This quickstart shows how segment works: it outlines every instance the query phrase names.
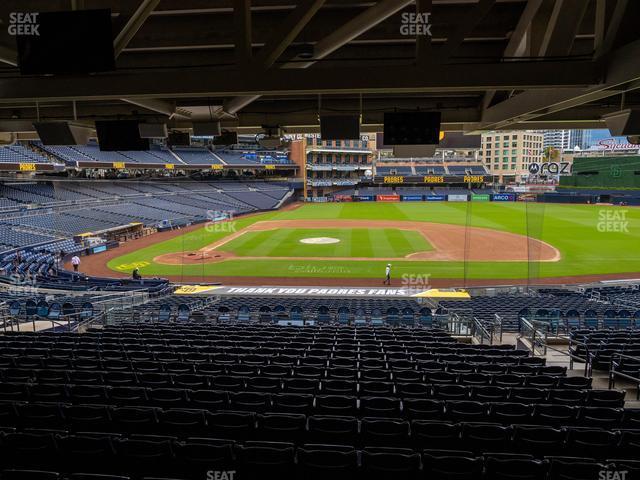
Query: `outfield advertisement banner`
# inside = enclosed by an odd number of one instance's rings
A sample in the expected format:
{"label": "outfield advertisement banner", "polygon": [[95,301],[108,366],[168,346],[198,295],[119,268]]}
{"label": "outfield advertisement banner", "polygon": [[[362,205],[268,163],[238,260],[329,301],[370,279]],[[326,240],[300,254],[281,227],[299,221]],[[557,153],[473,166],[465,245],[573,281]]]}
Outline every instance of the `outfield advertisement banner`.
{"label": "outfield advertisement banner", "polygon": [[491,196],[491,200],[494,201],[506,202],[509,201],[515,201],[516,197],[516,195],[512,193],[504,193],[502,194],[494,194]]}
{"label": "outfield advertisement banner", "polygon": [[454,194],[447,195],[447,201],[458,202],[465,202],[468,200],[468,196],[466,195]]}
{"label": "outfield advertisement banner", "polygon": [[447,196],[445,195],[425,195],[425,200],[428,201],[445,201],[447,200]]}
{"label": "outfield advertisement banner", "polygon": [[337,195],[334,197],[336,201],[341,202],[351,202],[352,200],[352,196],[350,195]]}
{"label": "outfield advertisement banner", "polygon": [[388,202],[395,202],[400,201],[400,196],[398,195],[377,195],[376,198],[377,201]]}
{"label": "outfield advertisement banner", "polygon": [[471,199],[474,201],[489,201],[490,199],[490,195],[488,194],[472,194]]}
{"label": "outfield advertisement banner", "polygon": [[354,195],[353,198],[354,201],[360,201],[358,202],[367,201],[375,201],[375,196],[371,195]]}
{"label": "outfield advertisement banner", "polygon": [[421,195],[402,195],[402,201],[421,201],[423,200],[423,196]]}

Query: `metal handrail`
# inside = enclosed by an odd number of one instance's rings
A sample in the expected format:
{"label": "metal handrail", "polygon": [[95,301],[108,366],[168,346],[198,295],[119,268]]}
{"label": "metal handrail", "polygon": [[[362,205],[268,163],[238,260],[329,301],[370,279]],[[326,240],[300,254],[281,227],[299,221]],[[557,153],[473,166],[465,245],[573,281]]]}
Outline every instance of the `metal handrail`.
{"label": "metal handrail", "polygon": [[495,316],[494,323],[494,336],[496,333],[496,329],[497,331],[497,337],[498,343],[502,344],[503,336],[503,319],[499,314],[495,313],[494,316]]}
{"label": "metal handrail", "polygon": [[484,323],[474,316],[472,326],[472,337],[477,338],[480,344],[485,344],[485,338],[490,346],[493,344],[493,331],[490,331]]}
{"label": "metal handrail", "polygon": [[535,324],[524,318],[521,318],[520,325],[520,338],[525,338],[530,342],[532,354],[535,357],[537,351],[542,356],[546,355],[547,351],[547,336],[545,332],[538,329]]}
{"label": "metal handrail", "polygon": [[636,383],[636,400],[640,400],[640,369],[639,367],[638,376],[634,376],[627,373],[622,372],[615,369],[616,362],[614,358],[636,360],[640,366],[640,357],[627,355],[619,352],[615,352],[611,354],[608,378],[609,378],[609,382],[608,387],[610,390],[615,388],[615,377],[619,376],[625,379]]}

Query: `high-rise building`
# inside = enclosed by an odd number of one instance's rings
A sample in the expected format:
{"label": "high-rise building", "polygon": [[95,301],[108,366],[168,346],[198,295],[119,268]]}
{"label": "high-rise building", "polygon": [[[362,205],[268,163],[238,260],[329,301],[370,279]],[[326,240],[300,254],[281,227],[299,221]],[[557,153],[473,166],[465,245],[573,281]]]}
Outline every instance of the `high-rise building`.
{"label": "high-rise building", "polygon": [[549,130],[539,131],[544,135],[543,147],[552,147],[563,151],[574,149],[576,146],[583,149],[584,137],[586,130],[571,129],[573,130]]}
{"label": "high-rise building", "polygon": [[529,164],[542,161],[544,134],[534,131],[522,130],[524,131],[493,131],[482,134],[482,144],[481,159],[487,169],[494,175],[500,176],[502,181],[516,178],[528,174]]}
{"label": "high-rise building", "polygon": [[567,149],[569,144],[569,130],[544,130],[539,132],[543,134],[543,147],[550,147],[558,149],[563,150]]}

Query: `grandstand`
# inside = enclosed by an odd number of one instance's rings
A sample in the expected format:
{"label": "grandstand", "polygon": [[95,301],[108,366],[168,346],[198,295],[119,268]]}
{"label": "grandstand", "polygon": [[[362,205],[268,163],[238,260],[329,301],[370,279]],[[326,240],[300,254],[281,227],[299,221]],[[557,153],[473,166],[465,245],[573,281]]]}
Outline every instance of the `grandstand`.
{"label": "grandstand", "polygon": [[[204,182],[197,183],[80,181],[76,182],[57,181],[53,182],[29,182],[0,185],[0,194],[10,202],[0,213],[0,226],[3,230],[2,240],[3,250],[10,250],[20,247],[26,247],[78,234],[126,225],[132,222],[140,222],[147,226],[154,226],[163,221],[175,226],[186,225],[207,220],[209,211],[215,210],[237,215],[275,208],[289,190],[284,185],[255,183],[247,184],[228,182],[219,184]],[[22,209],[26,204],[30,206],[29,210]],[[50,211],[54,205],[57,211]]]}

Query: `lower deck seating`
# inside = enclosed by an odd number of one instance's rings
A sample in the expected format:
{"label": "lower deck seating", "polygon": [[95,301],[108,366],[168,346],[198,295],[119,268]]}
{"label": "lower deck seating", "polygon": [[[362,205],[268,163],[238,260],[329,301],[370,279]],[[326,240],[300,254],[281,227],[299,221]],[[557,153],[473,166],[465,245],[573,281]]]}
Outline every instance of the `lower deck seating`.
{"label": "lower deck seating", "polygon": [[376,478],[392,475],[413,479],[524,480],[583,480],[591,475],[623,468],[635,474],[640,453],[640,410],[623,408],[625,391],[591,389],[591,378],[566,376],[566,371],[508,345],[489,346],[458,343],[442,330],[423,328],[246,325],[181,322],[152,324],[124,322],[83,333],[19,333],[0,335],[0,461],[4,478],[106,480],[96,475],[124,478],[204,479],[208,472],[236,472],[238,478]]}

